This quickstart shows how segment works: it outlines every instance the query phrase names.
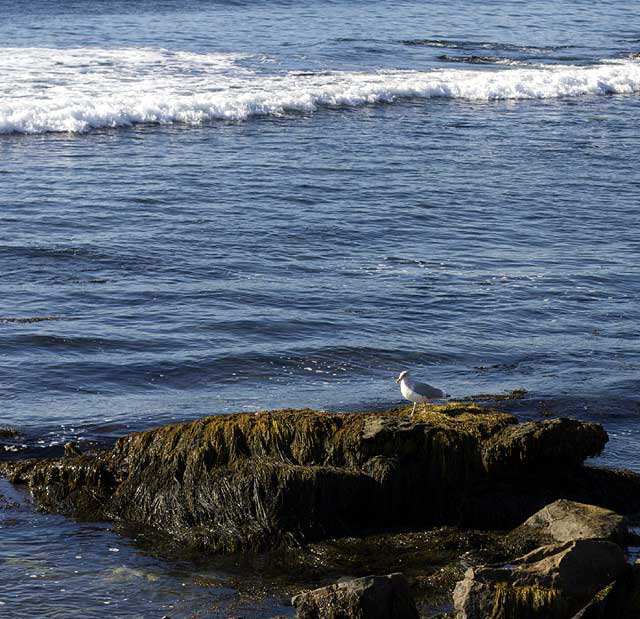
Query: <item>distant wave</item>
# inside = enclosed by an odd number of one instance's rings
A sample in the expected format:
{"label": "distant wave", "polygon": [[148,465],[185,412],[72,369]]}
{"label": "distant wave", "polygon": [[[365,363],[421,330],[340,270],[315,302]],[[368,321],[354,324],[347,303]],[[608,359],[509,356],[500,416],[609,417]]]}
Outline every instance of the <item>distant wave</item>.
{"label": "distant wave", "polygon": [[202,123],[214,120],[243,121],[252,117],[314,112],[325,107],[350,107],[392,102],[408,98],[419,99],[444,98],[483,101],[515,99],[537,99],[640,92],[640,63],[629,60],[584,67],[553,65],[544,67],[492,70],[461,70],[353,72],[293,72],[267,75],[250,70],[240,63],[243,57],[231,55],[205,55],[143,50],[97,51],[83,50],[22,50],[22,55],[13,53],[12,62],[0,61],[0,75],[5,85],[4,94],[0,99],[0,133],[86,132],[92,129],[120,127],[136,124]]}

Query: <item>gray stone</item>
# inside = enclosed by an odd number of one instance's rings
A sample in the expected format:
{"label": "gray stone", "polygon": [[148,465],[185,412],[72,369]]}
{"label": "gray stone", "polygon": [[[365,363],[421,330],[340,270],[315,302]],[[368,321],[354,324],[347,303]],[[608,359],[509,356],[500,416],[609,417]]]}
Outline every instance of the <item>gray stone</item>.
{"label": "gray stone", "polygon": [[607,541],[593,540],[576,540],[560,544],[543,546],[507,565],[494,565],[468,569],[463,580],[457,583],[454,593],[454,604],[456,611],[456,619],[560,619],[567,619],[577,612],[599,591],[624,573],[628,568],[624,553],[618,545]]}
{"label": "gray stone", "polygon": [[298,619],[418,619],[419,616],[407,582],[402,574],[396,573],[385,576],[369,576],[346,581],[297,595],[291,600],[296,610]]}
{"label": "gray stone", "polygon": [[559,499],[543,508],[528,519],[521,528],[529,528],[531,532],[538,533],[552,541],[563,542],[581,539],[599,539],[608,540],[624,546],[628,531],[627,522],[625,518],[610,510],[595,506],[563,499]]}

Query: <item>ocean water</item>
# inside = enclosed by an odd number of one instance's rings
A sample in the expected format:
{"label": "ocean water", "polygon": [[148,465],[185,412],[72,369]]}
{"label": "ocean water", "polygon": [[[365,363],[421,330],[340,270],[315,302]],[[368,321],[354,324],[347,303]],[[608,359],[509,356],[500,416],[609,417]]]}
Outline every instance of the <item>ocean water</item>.
{"label": "ocean water", "polygon": [[[604,423],[611,440],[599,463],[638,470],[640,291],[640,172],[640,16],[634,2],[451,0],[431,5],[419,2],[304,1],[0,1],[0,424],[16,431],[0,441],[0,458],[55,454],[72,438],[85,447],[109,443],[126,432],[208,414],[301,406],[340,411],[382,409],[400,403],[394,376],[407,368],[456,397],[526,388],[527,397],[511,406],[525,420],[565,414]],[[249,605],[227,572],[155,558],[103,524],[79,523],[33,512],[25,495],[1,482],[0,617],[215,617],[293,614],[280,598]]]}

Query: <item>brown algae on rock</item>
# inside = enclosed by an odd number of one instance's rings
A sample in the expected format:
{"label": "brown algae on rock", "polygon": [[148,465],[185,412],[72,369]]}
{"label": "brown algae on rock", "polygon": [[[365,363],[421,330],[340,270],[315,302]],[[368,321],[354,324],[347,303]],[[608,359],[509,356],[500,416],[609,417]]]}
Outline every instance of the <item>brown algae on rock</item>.
{"label": "brown algae on rock", "polygon": [[[109,450],[60,459],[6,464],[2,467],[12,481],[27,483],[39,508],[87,518],[105,519],[160,531],[182,545],[214,552],[262,551],[283,546],[295,546],[312,541],[397,528],[421,529],[442,525],[505,528],[519,523],[545,504],[558,488],[549,490],[544,472],[554,470],[575,470],[585,458],[600,453],[608,437],[599,425],[571,420],[553,420],[518,425],[516,417],[463,403],[450,403],[409,417],[404,409],[388,413],[330,414],[303,409],[209,417],[124,436]],[[504,508],[487,510],[487,501],[493,501],[499,496]]]}
{"label": "brown algae on rock", "polygon": [[[640,475],[583,466],[584,459],[600,453],[608,438],[600,425],[566,419],[521,423],[513,416],[464,402],[450,402],[443,406],[431,406],[411,417],[409,406],[382,413],[325,414],[306,409],[214,416],[127,435],[110,448],[77,454],[69,448],[64,458],[0,463],[0,471],[14,482],[27,484],[38,508],[86,519],[109,520],[151,552],[166,557],[215,562],[228,574],[239,574],[232,587],[257,601],[267,581],[270,593],[287,596],[349,577],[403,572],[424,616],[447,607],[454,584],[470,565],[506,562],[533,549],[536,536],[508,535],[498,532],[523,523],[530,515],[560,497],[595,504],[626,513],[640,508]],[[551,601],[536,583],[527,586],[508,605],[542,607]]]}

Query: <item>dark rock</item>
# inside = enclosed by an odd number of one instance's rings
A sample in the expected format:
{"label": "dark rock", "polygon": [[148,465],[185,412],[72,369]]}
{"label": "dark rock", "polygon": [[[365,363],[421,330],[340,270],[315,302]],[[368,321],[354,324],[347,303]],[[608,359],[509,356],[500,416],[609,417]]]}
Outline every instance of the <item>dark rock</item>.
{"label": "dark rock", "polygon": [[296,610],[298,619],[420,619],[410,592],[408,584],[402,573],[395,573],[385,576],[369,576],[346,581],[297,595],[291,601]]}
{"label": "dark rock", "polygon": [[345,576],[358,577],[372,573],[381,574],[401,571],[410,580],[412,593],[422,602],[428,600],[428,608],[438,608],[450,605],[451,593],[456,582],[462,579],[468,564],[501,560],[505,555],[500,545],[502,535],[496,532],[460,530],[452,527],[441,527],[424,531],[390,531],[359,537],[344,537],[311,543],[302,548],[290,549],[277,553],[278,565],[298,579],[288,590],[304,589],[334,582]]}
{"label": "dark rock", "polygon": [[45,511],[56,512],[88,519],[108,519],[108,515],[104,512],[104,507],[112,496],[117,485],[112,469],[101,459],[83,456],[58,460],[33,460],[21,462],[10,462],[0,463],[0,472],[8,476],[13,483],[28,483],[32,491],[38,508]]}
{"label": "dark rock", "polygon": [[568,619],[586,603],[597,592],[624,573],[628,567],[624,553],[619,546],[611,542],[595,540],[577,540],[560,544],[544,546],[506,565],[484,566],[467,570],[465,578],[456,585],[454,592],[454,605],[456,609],[456,619],[560,619]]}
{"label": "dark rock", "polygon": [[576,614],[572,619],[640,619],[640,565],[636,564],[628,569],[621,577],[596,594],[589,604]]}
{"label": "dark rock", "polygon": [[565,471],[559,471],[548,479],[548,483],[554,487],[563,486],[562,498],[584,503],[601,506],[623,515],[633,514],[640,511],[640,475],[631,471],[606,469],[598,467],[585,466]]}
{"label": "dark rock", "polygon": [[7,426],[0,426],[0,438],[5,439],[15,439],[20,437],[20,433],[17,429]]}
{"label": "dark rock", "polygon": [[[494,434],[483,446],[482,458],[486,470],[491,474],[500,474],[504,476],[518,476],[536,469],[541,472],[567,468],[575,468],[583,462],[586,454],[592,451],[596,445],[604,446],[608,439],[606,433],[599,424],[588,424],[572,419],[552,419],[544,422],[529,422],[510,426],[502,432]],[[566,441],[571,437],[572,449],[567,449]]]}
{"label": "dark rock", "polygon": [[[86,518],[105,519],[162,532],[184,547],[222,552],[255,551],[341,536],[354,535],[400,527],[418,529],[442,525],[462,525],[471,528],[512,528],[549,502],[566,495],[569,481],[572,488],[584,458],[600,453],[608,437],[599,425],[563,419],[521,424],[510,415],[488,411],[472,404],[453,403],[410,417],[405,412],[380,414],[326,414],[307,410],[215,416],[125,436],[110,450],[53,460],[3,463],[0,468],[14,482],[28,484],[38,507]],[[554,474],[551,485],[549,472],[562,469],[566,478]],[[588,495],[588,484],[583,479],[581,489]]]}

